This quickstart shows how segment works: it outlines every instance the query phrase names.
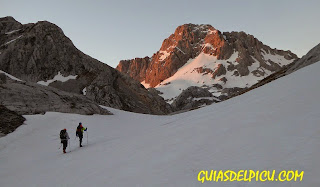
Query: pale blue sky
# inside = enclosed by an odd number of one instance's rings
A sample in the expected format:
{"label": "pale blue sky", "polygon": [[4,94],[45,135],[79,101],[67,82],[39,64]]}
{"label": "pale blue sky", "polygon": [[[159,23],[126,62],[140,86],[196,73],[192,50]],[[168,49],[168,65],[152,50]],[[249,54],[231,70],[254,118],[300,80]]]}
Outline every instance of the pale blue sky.
{"label": "pale blue sky", "polygon": [[85,53],[115,68],[120,59],[128,59],[139,57],[150,56],[160,48],[163,40],[173,33],[176,27],[185,23],[204,24],[210,24],[220,31],[244,31],[255,36],[261,41],[273,48],[290,50],[300,57],[320,42],[320,26],[319,22],[320,14],[320,0],[270,0],[266,1],[254,0],[223,0],[217,1],[213,0],[201,1],[173,0],[153,1],[149,0],[141,1],[129,0],[125,1],[119,0],[114,1],[90,0],[54,0],[50,1],[40,0],[0,0],[0,17],[12,16],[18,21],[24,24],[41,20],[46,20],[54,23],[63,29],[64,33],[73,41],[76,47]]}

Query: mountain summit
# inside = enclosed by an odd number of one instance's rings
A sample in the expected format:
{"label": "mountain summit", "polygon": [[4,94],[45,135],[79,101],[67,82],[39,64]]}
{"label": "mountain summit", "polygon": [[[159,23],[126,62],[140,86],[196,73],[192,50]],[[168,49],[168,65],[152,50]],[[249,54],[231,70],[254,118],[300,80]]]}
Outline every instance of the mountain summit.
{"label": "mountain summit", "polygon": [[222,33],[210,25],[185,24],[178,27],[173,34],[163,41],[161,48],[152,57],[138,58],[130,60],[121,60],[116,69],[131,76],[133,78],[139,81],[147,87],[154,87],[161,92],[163,97],[168,101],[171,102],[184,90],[191,86],[196,86],[204,88],[210,91],[213,95],[221,100],[238,91],[247,88],[256,83],[260,80],[298,59],[296,55],[289,51],[273,49],[261,42],[253,36],[242,32],[226,32]]}
{"label": "mountain summit", "polygon": [[[44,21],[22,25],[11,17],[0,18],[0,70],[26,82],[39,83],[31,87],[40,92],[38,86],[40,84],[51,87],[57,88],[56,93],[61,96],[61,92],[59,90],[83,96],[98,104],[124,110],[142,113],[161,114],[166,114],[170,112],[170,107],[160,96],[148,92],[140,83],[121,73],[109,66],[83,53],[77,49],[69,38],[65,36],[61,28],[50,22]],[[16,102],[20,108],[20,104],[26,104],[24,92],[26,91],[22,90],[15,93],[20,100]],[[13,97],[10,97],[11,89],[1,90],[5,88],[1,86],[0,90],[3,93],[9,93],[6,96],[2,95],[0,101],[7,101]],[[18,107],[9,106],[14,103],[7,103],[6,107],[11,109]],[[31,96],[32,94],[32,89],[28,89]],[[43,96],[37,98],[43,100]],[[17,88],[22,89],[22,85]],[[66,100],[62,98],[62,103]],[[56,107],[51,110],[56,111]]]}

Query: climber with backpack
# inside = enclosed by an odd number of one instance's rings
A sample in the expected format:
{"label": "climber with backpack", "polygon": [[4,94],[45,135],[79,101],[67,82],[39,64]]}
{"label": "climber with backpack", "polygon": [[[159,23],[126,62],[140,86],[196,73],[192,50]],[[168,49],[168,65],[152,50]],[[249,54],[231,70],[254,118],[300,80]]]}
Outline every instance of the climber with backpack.
{"label": "climber with backpack", "polygon": [[61,142],[63,145],[63,153],[66,153],[66,149],[68,145],[68,139],[70,139],[66,129],[64,129],[60,131],[60,136]]}
{"label": "climber with backpack", "polygon": [[88,129],[83,127],[81,122],[80,122],[77,128],[76,132],[76,136],[79,137],[80,147],[84,147],[82,145],[83,134],[83,131],[88,131],[86,130]]}

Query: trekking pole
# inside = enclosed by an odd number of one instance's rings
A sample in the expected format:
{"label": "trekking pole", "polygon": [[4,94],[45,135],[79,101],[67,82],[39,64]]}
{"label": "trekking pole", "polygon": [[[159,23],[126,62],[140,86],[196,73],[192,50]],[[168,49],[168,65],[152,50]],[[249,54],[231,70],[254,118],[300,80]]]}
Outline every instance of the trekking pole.
{"label": "trekking pole", "polygon": [[88,144],[88,129],[87,131],[87,146]]}
{"label": "trekking pole", "polygon": [[69,152],[71,152],[71,140],[70,138],[68,142],[69,146]]}
{"label": "trekking pole", "polygon": [[59,149],[61,148],[62,144],[61,142]]}

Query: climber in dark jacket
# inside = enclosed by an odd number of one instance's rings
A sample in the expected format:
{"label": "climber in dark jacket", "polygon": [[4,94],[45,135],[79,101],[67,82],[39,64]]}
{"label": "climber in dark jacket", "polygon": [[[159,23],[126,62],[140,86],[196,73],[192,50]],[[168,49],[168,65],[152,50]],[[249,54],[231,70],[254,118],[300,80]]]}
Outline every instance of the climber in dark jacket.
{"label": "climber in dark jacket", "polygon": [[66,149],[68,144],[68,139],[70,139],[68,134],[66,130],[67,129],[64,129],[60,131],[60,136],[61,142],[63,145],[63,153],[66,153]]}

